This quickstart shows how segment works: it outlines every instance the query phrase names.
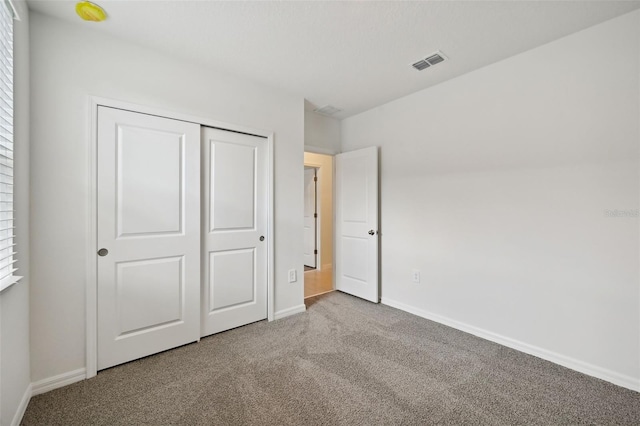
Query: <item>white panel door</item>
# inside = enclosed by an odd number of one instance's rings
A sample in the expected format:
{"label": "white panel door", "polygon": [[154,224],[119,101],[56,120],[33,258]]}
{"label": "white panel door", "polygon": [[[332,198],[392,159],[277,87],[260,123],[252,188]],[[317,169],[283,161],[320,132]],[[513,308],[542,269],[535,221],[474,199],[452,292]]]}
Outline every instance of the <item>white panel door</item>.
{"label": "white panel door", "polygon": [[102,369],[195,341],[199,340],[200,247],[200,126],[196,124],[105,107],[98,107],[98,148],[97,152],[98,178],[97,234],[98,248],[98,369]]}
{"label": "white panel door", "polygon": [[267,318],[267,259],[268,183],[267,168],[268,162],[267,139],[260,137],[203,127],[202,132],[203,204],[203,242],[202,265],[203,270],[201,335],[206,336]]}
{"label": "white panel door", "polygon": [[379,303],[378,262],[378,147],[372,147],[336,155],[336,289],[373,302]]}
{"label": "white panel door", "polygon": [[317,267],[316,263],[317,259],[316,249],[317,223],[316,200],[316,168],[305,168],[304,173],[304,265],[315,268]]}

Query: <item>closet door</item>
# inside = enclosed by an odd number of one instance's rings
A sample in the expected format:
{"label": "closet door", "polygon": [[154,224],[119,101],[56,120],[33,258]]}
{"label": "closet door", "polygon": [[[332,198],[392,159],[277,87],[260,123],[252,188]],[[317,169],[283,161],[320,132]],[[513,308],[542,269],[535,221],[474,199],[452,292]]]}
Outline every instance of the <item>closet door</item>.
{"label": "closet door", "polygon": [[267,169],[268,155],[266,138],[202,127],[203,202],[202,307],[202,337],[267,318],[267,237],[268,189]]}
{"label": "closet door", "polygon": [[198,340],[200,332],[200,126],[196,124],[105,107],[98,107],[98,212],[97,223],[98,289],[98,369],[106,368]]}

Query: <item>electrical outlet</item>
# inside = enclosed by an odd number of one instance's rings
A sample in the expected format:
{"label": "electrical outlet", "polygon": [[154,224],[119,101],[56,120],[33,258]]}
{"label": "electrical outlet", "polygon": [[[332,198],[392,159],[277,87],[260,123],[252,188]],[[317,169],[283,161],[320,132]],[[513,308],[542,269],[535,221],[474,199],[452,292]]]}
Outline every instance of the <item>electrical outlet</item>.
{"label": "electrical outlet", "polygon": [[413,270],[412,271],[412,281],[415,283],[420,283],[420,271],[416,269],[415,269]]}
{"label": "electrical outlet", "polygon": [[297,273],[295,269],[292,269],[288,271],[288,279],[289,283],[292,283],[297,281]]}

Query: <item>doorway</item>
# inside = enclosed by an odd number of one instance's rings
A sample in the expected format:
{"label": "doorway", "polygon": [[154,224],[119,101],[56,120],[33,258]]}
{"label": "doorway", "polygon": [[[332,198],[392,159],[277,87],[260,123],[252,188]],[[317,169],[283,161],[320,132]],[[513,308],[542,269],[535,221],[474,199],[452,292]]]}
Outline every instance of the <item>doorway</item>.
{"label": "doorway", "polygon": [[329,292],[334,290],[333,265],[334,214],[333,197],[333,174],[334,160],[333,156],[308,152],[304,153],[305,182],[304,189],[305,193],[304,224],[305,228],[304,263],[305,267],[304,278],[304,297],[306,298]]}

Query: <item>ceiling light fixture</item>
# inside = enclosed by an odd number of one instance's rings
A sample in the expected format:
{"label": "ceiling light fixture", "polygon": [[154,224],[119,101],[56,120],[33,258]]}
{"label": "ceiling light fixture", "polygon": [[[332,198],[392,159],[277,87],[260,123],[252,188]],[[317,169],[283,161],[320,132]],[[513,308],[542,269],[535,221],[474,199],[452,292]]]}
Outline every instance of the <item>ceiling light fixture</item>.
{"label": "ceiling light fixture", "polygon": [[98,5],[88,1],[81,1],[76,4],[76,12],[83,20],[87,21],[96,22],[100,22],[104,21],[107,17],[107,15],[103,8]]}

